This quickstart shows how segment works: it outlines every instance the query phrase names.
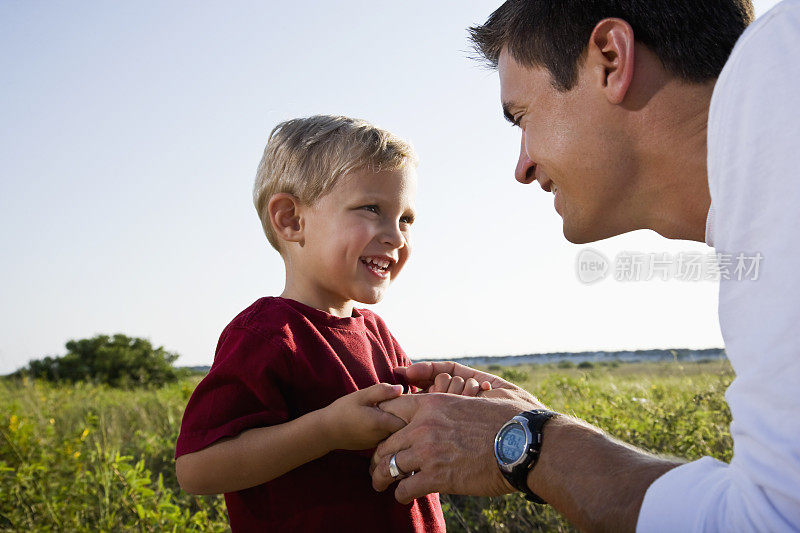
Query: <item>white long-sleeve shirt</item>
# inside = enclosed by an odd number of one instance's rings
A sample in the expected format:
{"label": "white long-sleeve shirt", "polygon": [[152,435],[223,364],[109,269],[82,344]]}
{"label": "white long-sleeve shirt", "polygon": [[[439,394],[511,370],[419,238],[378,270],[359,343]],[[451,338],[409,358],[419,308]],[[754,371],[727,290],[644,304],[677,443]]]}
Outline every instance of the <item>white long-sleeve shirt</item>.
{"label": "white long-sleeve shirt", "polygon": [[[637,531],[770,531],[800,531],[800,0],[785,0],[751,25],[738,41],[714,88],[708,126],[708,172],[712,204],[707,227],[707,242],[715,247],[723,261],[730,260],[730,279],[721,279],[719,295],[719,319],[727,354],[737,376],[725,395],[732,414],[733,459],[729,465],[707,457],[671,470],[653,483],[645,495],[637,527]],[[762,255],[757,274],[733,275],[739,253],[750,259]]]}

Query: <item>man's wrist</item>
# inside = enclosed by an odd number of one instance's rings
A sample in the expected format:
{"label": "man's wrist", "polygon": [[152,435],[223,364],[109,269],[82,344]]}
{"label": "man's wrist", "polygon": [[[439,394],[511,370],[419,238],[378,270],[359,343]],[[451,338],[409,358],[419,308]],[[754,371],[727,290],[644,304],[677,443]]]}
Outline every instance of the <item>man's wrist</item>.
{"label": "man's wrist", "polygon": [[547,431],[543,432],[541,448],[536,467],[530,470],[526,479],[528,488],[552,505],[553,493],[553,479],[557,478],[558,466],[554,464],[554,456],[558,454],[559,447],[573,448],[573,442],[587,442],[588,438],[606,440],[605,434],[599,428],[567,415],[562,414],[549,420],[547,424]]}

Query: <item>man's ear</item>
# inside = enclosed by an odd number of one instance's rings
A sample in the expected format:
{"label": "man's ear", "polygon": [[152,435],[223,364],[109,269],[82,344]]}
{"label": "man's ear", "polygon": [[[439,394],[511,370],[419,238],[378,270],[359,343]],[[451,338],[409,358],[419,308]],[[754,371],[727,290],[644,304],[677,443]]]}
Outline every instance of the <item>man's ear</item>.
{"label": "man's ear", "polygon": [[634,70],[634,54],[635,42],[633,30],[626,21],[616,18],[608,18],[600,21],[595,27],[589,39],[586,60],[596,79],[600,83],[610,103],[615,104],[621,104],[627,93],[632,81]]}
{"label": "man's ear", "polygon": [[303,222],[301,214],[302,205],[296,197],[288,193],[277,193],[272,195],[268,203],[268,210],[271,223],[279,239],[291,242],[297,242],[303,245]]}

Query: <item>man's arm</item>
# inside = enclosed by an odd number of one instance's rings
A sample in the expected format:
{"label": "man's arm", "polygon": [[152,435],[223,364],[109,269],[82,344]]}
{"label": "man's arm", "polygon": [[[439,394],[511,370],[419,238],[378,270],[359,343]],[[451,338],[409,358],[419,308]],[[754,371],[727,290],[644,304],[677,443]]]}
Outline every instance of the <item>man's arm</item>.
{"label": "man's arm", "polygon": [[213,494],[237,491],[264,483],[284,474],[335,449],[370,449],[392,432],[404,426],[403,422],[394,416],[375,407],[378,402],[397,397],[403,391],[401,386],[382,383],[344,396],[328,406],[283,424],[247,430],[235,437],[221,440],[199,451],[182,455],[176,461],[176,473],[181,489],[194,494]]}
{"label": "man's arm", "polygon": [[581,530],[592,531],[635,531],[640,508],[648,487],[660,476],[680,463],[659,458],[610,437],[597,428],[572,418],[561,416],[550,420],[545,427],[541,456],[528,477],[528,486]]}
{"label": "man's arm", "polygon": [[[483,398],[468,398],[437,394],[407,396],[383,403],[379,406],[406,421],[408,425],[379,445],[373,458],[373,487],[384,491],[393,481],[388,472],[388,460],[397,451],[397,464],[405,471],[417,471],[415,475],[400,481],[395,492],[396,498],[404,503],[429,492],[481,495],[497,495],[514,491],[500,473],[493,452],[493,441],[496,433],[503,424],[521,411],[544,407],[537,399],[525,391],[497,377],[455,363],[424,363],[410,366],[405,373],[411,383],[423,387],[436,375],[443,372],[492,383],[493,389]],[[633,531],[645,492],[653,481],[679,463],[661,459],[611,438],[598,429],[568,416],[561,416],[549,421],[545,428],[540,458],[528,478],[529,487],[579,527],[588,530]]]}

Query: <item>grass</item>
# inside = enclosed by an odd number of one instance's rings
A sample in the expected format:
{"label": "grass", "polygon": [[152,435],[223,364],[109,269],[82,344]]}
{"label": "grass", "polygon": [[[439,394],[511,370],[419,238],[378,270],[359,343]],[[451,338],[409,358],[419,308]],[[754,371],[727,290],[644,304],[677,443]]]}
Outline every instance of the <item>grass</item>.
{"label": "grass", "polygon": [[[92,385],[55,386],[40,382],[0,380],[0,531],[43,530],[92,531],[227,531],[228,525],[222,496],[196,498],[179,490],[174,473],[173,452],[183,410],[199,376],[160,389],[127,391]],[[731,417],[722,395],[734,376],[726,360],[703,363],[598,364],[560,368],[556,365],[529,365],[491,370],[530,390],[555,410],[579,416],[623,440],[659,454],[695,459],[707,455],[729,462],[733,447],[728,428]],[[442,495],[442,502],[450,531],[573,531],[552,508],[531,505],[516,494],[492,499]]]}

